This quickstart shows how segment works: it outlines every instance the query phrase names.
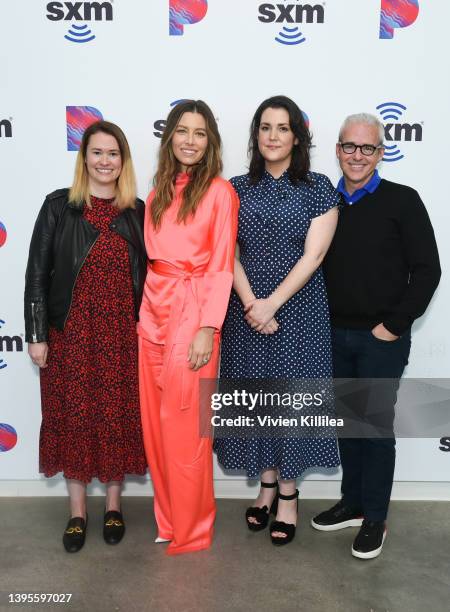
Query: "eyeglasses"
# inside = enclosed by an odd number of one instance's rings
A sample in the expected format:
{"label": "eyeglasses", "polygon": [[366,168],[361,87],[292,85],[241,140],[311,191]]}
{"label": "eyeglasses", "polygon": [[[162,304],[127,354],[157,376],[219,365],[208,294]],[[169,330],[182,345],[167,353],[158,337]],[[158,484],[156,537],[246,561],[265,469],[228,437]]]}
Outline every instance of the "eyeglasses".
{"label": "eyeglasses", "polygon": [[377,149],[383,148],[383,145],[376,146],[369,144],[358,145],[350,142],[344,143],[338,142],[339,145],[344,153],[349,154],[353,154],[358,148],[364,156],[370,156],[374,154]]}

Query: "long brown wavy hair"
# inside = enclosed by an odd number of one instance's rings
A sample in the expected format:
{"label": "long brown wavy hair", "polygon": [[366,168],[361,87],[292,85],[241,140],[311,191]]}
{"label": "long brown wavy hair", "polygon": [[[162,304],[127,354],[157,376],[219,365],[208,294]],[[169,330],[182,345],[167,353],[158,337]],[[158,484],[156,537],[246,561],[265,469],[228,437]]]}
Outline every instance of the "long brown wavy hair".
{"label": "long brown wavy hair", "polygon": [[102,120],[93,123],[87,128],[83,134],[77,157],[73,183],[69,195],[69,201],[74,204],[81,207],[85,204],[91,209],[89,183],[89,177],[86,166],[86,158],[89,141],[92,135],[101,132],[114,137],[117,141],[121,156],[122,167],[121,172],[116,185],[115,204],[120,211],[126,208],[135,208],[136,194],[136,180],[129,145],[124,133],[116,124]]}
{"label": "long brown wavy hair", "polygon": [[194,215],[201,200],[215,177],[219,175],[222,169],[221,148],[221,140],[216,120],[209,106],[201,100],[185,100],[174,107],[168,115],[167,122],[162,138],[159,154],[158,167],[154,180],[155,194],[151,207],[151,217],[154,228],[159,228],[164,214],[173,201],[176,176],[180,169],[180,164],[173,153],[172,144],[172,139],[176,129],[184,113],[188,112],[201,114],[205,121],[208,144],[204,155],[199,163],[189,168],[190,179],[182,193],[182,200],[177,218],[177,223],[186,222],[189,215]]}

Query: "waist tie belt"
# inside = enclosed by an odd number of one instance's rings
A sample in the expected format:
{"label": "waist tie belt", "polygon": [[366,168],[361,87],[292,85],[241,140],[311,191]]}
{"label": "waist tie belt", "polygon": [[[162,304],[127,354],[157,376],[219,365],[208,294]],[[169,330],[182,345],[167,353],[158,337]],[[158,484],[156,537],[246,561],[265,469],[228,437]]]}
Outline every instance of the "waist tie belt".
{"label": "waist tie belt", "polygon": [[[199,267],[190,271],[178,268],[172,264],[159,260],[157,260],[151,263],[151,271],[159,275],[177,279],[174,293],[169,313],[161,374],[157,385],[163,390],[168,381],[168,366],[173,347],[175,343],[178,327],[186,300],[188,288],[190,287],[198,305],[198,299],[197,294],[191,282],[192,278],[197,278],[205,276],[206,267]],[[181,410],[188,409],[191,401],[187,401],[186,384],[183,376],[182,387],[182,399],[180,407]]]}

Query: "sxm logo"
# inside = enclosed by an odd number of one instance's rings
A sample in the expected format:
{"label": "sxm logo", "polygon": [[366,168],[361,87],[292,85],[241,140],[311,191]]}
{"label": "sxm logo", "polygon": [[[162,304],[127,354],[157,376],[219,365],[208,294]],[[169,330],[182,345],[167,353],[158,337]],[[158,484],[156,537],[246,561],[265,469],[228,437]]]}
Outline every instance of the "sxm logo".
{"label": "sxm logo", "polygon": [[0,452],[6,452],[11,450],[16,445],[18,436],[16,431],[13,426],[5,423],[0,423]]}
{"label": "sxm logo", "polygon": [[169,0],[169,36],[179,36],[184,34],[184,26],[194,24],[200,22],[206,15],[208,7],[208,0]]}
{"label": "sxm logo", "polygon": [[[93,21],[113,21],[113,7],[111,2],[49,2],[47,5],[47,18],[51,21],[68,21],[72,22]],[[64,37],[67,40],[74,43],[86,43],[96,39],[95,35],[87,24],[79,24],[71,23],[67,32]]]}
{"label": "sxm logo", "polygon": [[439,449],[444,452],[450,452],[450,436],[446,436],[448,437],[442,437],[440,440],[440,444]]}
{"label": "sxm logo", "polygon": [[[0,352],[23,352],[23,335],[20,336],[18,335],[11,336],[7,335],[2,335],[2,332],[0,330]],[[8,364],[4,359],[0,358],[0,370],[6,368]],[[0,329],[5,325],[5,321],[0,318]]]}
{"label": "sxm logo", "polygon": [[398,144],[401,142],[422,141],[423,133],[423,128],[422,124],[418,123],[413,124],[402,122],[401,118],[403,114],[407,109],[406,106],[397,102],[385,102],[376,107],[384,124],[385,130],[385,151],[383,161],[388,162],[397,162],[405,157]]}
{"label": "sxm logo", "polygon": [[325,20],[325,2],[322,4],[313,4],[295,3],[273,4],[265,3],[260,5],[258,9],[258,20],[263,23],[269,23],[284,24],[278,33],[275,37],[275,41],[281,44],[289,46],[298,45],[306,41],[306,37],[300,30],[298,24],[309,23],[318,23],[323,24]]}
{"label": "sxm logo", "polygon": [[381,0],[380,25],[379,39],[392,39],[394,36],[394,30],[407,27],[415,22],[419,13],[419,0]]}
{"label": "sxm logo", "polygon": [[0,120],[0,137],[11,138],[12,136],[12,118],[8,119],[4,119]]}
{"label": "sxm logo", "polygon": [[[167,122],[166,119],[158,119],[158,120],[154,122],[153,129],[154,127],[154,131],[153,133],[155,137],[160,138],[162,137]],[[170,107],[172,108],[178,104],[185,101],[187,99],[179,99],[170,103]]]}
{"label": "sxm logo", "polygon": [[82,135],[88,126],[97,121],[103,119],[103,115],[97,108],[89,106],[66,106],[67,143],[67,151],[78,151],[80,146]]}

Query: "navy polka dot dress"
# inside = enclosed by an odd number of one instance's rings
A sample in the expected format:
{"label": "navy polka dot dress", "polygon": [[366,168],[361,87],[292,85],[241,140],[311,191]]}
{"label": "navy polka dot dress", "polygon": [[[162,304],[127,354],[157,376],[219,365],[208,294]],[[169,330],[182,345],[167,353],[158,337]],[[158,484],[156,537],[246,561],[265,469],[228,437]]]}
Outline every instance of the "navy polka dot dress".
{"label": "navy polka dot dress", "polygon": [[[306,236],[313,218],[321,215],[339,203],[339,196],[326,176],[315,173],[309,173],[310,183],[303,181],[298,185],[291,184],[287,171],[277,180],[267,171],[256,185],[251,185],[248,174],[230,179],[240,198],[238,238],[241,262],[256,298],[266,298],[281,283],[303,254]],[[291,379],[332,377],[331,345],[328,304],[322,271],[320,267],[305,286],[274,315],[280,326],[274,335],[264,335],[253,330],[245,321],[243,307],[237,294],[233,291],[222,333],[221,378],[276,378]],[[332,438],[258,438],[216,438],[214,445],[220,464],[227,469],[245,470],[250,478],[257,478],[263,469],[278,467],[282,479],[296,478],[306,469],[313,466],[330,467],[339,465],[336,440]]]}

